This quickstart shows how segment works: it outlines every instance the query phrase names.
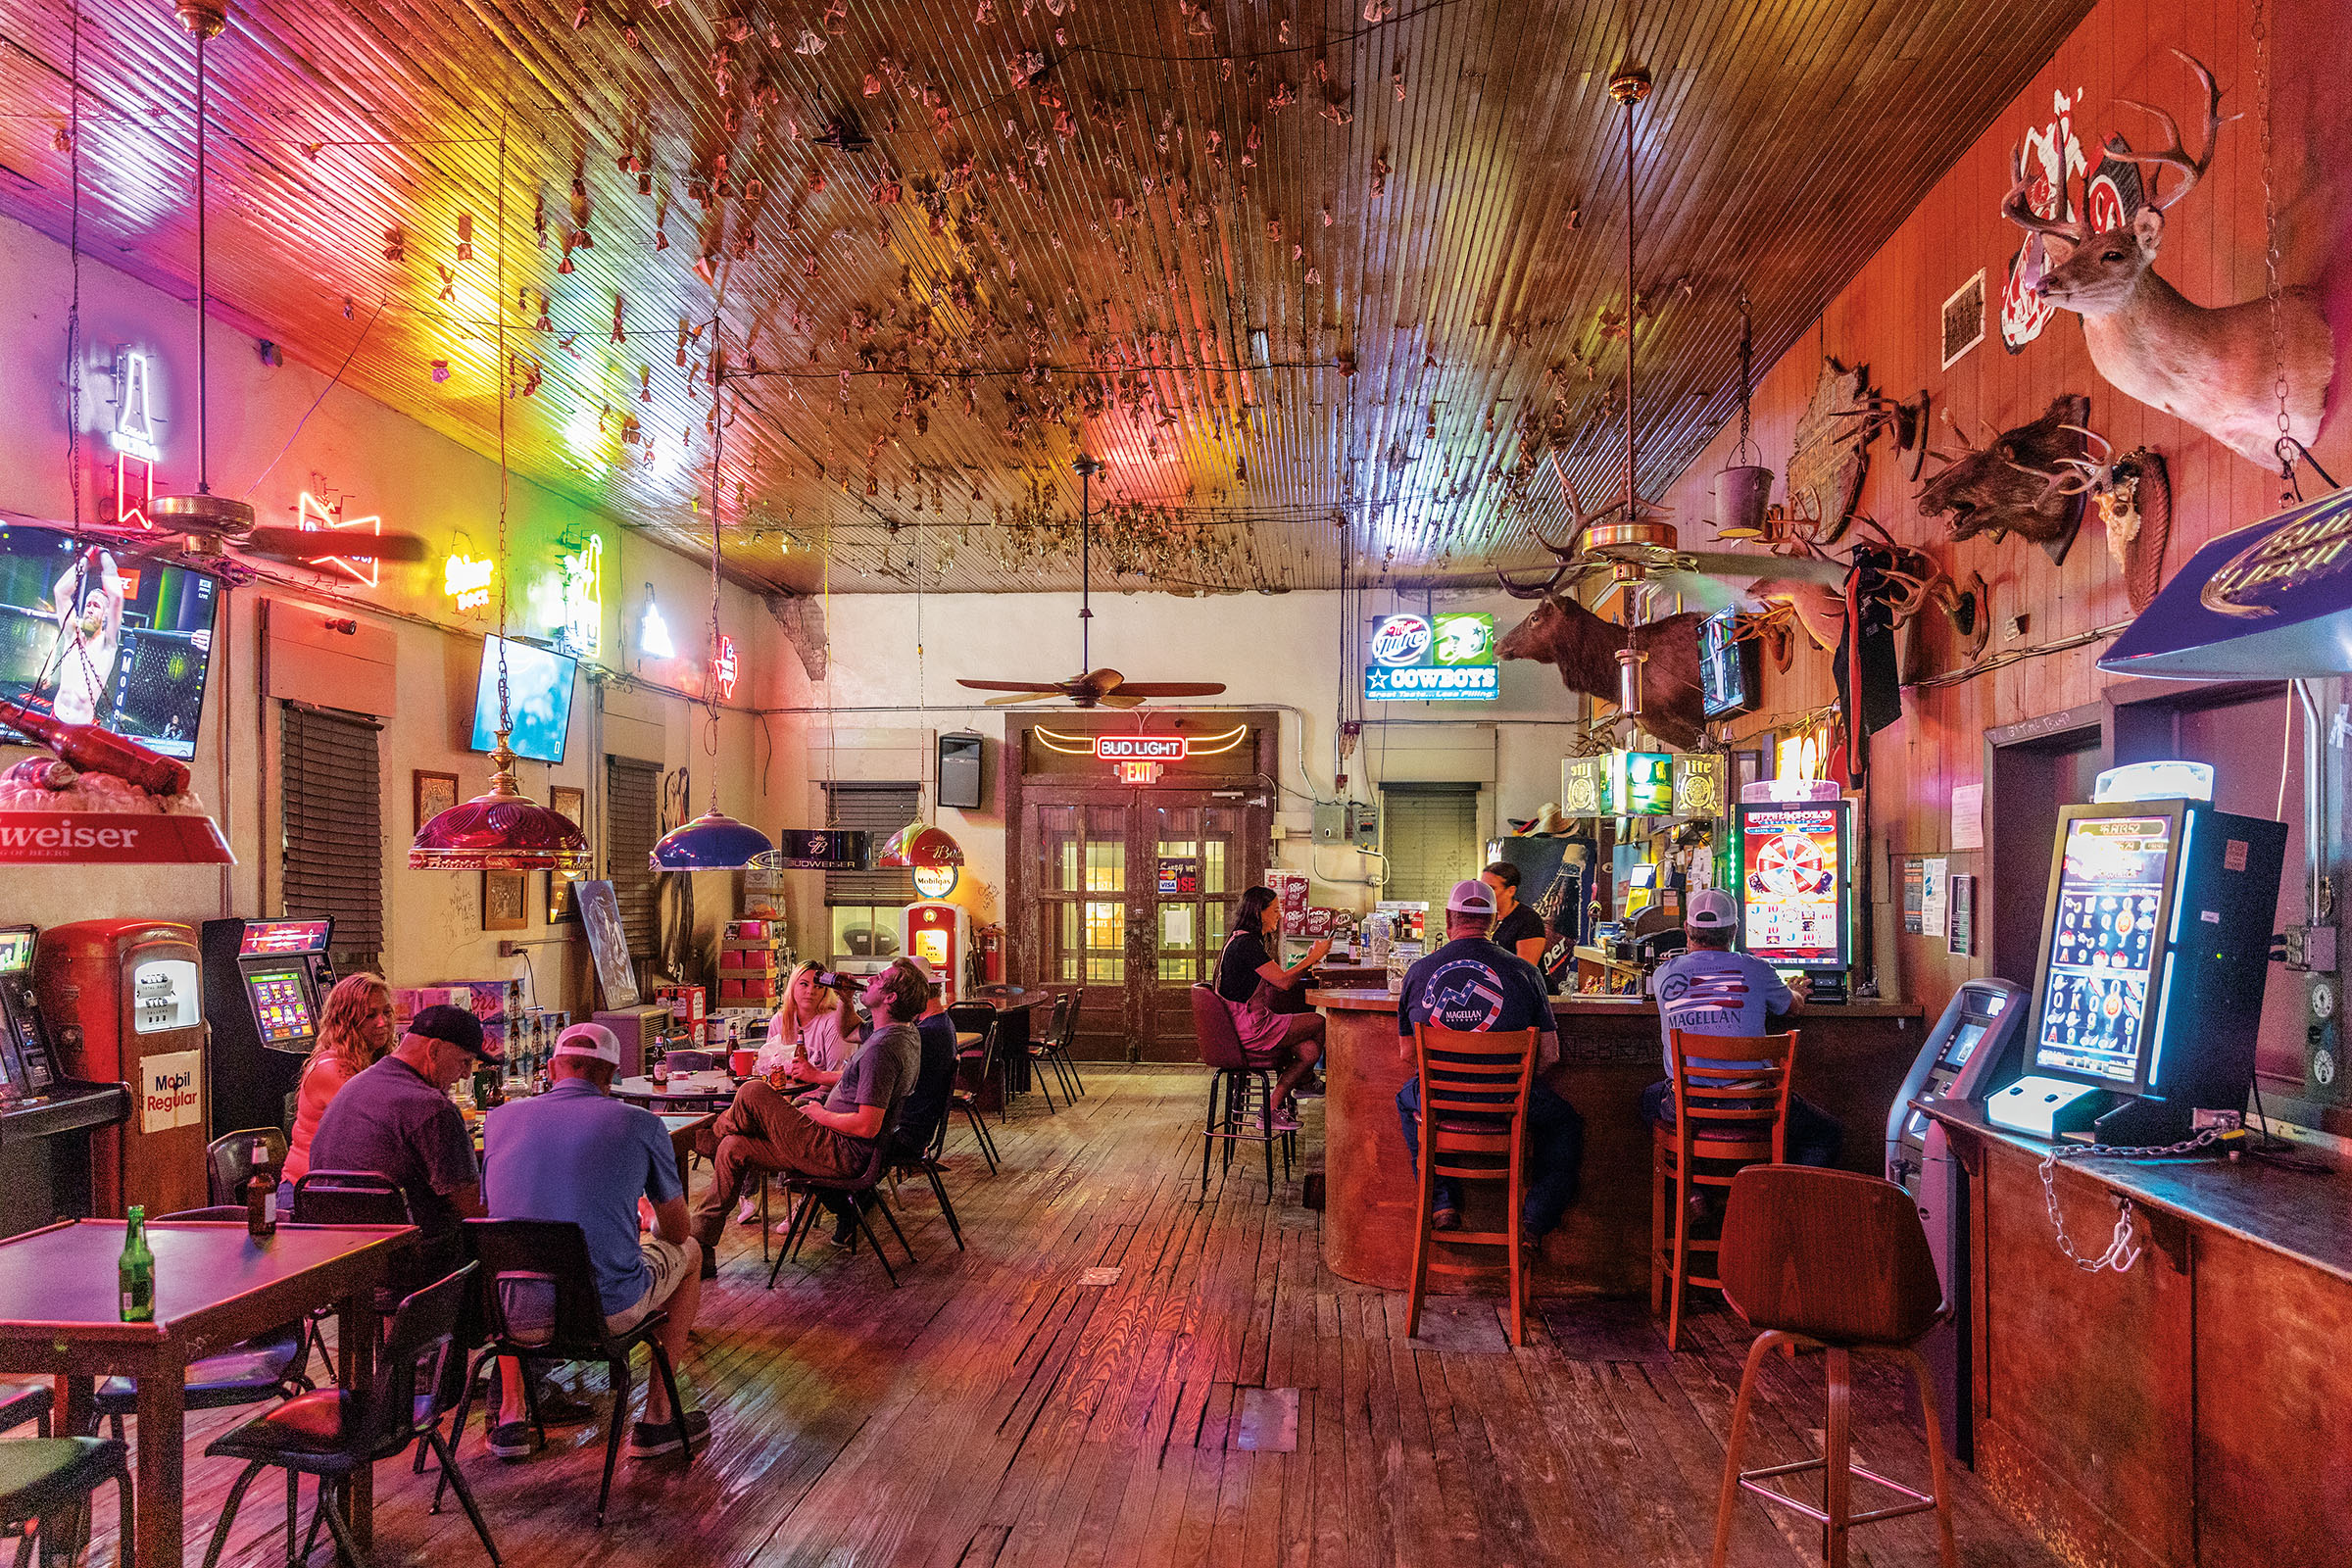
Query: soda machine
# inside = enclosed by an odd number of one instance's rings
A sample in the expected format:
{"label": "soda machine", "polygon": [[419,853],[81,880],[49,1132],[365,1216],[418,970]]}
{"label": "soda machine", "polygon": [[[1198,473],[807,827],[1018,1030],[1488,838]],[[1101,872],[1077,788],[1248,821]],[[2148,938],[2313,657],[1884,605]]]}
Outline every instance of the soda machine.
{"label": "soda machine", "polygon": [[151,1215],[203,1205],[207,1200],[205,1093],[206,1029],[202,1009],[201,960],[196,932],[186,925],[139,918],[74,922],[44,931],[35,952],[34,984],[40,1010],[53,1031],[61,1067],[81,1081],[122,1081],[131,1088],[130,1115],[121,1125],[97,1130],[92,1139],[92,1207],[99,1216],[120,1217],[127,1204],[143,1204]]}
{"label": "soda machine", "polygon": [[965,966],[973,950],[972,926],[966,906],[941,900],[921,900],[903,906],[901,918],[901,952],[924,958],[942,986],[942,1003],[954,1004],[962,996]]}
{"label": "soda machine", "polygon": [[2283,823],[2219,811],[2203,799],[2132,799],[2132,782],[2160,764],[2140,764],[2103,774],[2093,804],[2061,808],[2023,1077],[1985,1099],[1987,1119],[2008,1130],[2050,1140],[2085,1133],[2102,1145],[2166,1145],[2190,1136],[2199,1110],[2243,1113],[2249,1094],[2286,836]]}
{"label": "soda machine", "polygon": [[67,1076],[61,1068],[31,982],[39,932],[31,925],[0,927],[0,1236],[13,1236],[66,1218],[88,1217],[93,1212],[91,1152],[94,1130],[122,1122],[130,1102],[127,1089],[120,1083],[84,1083]]}
{"label": "soda machine", "polygon": [[205,1016],[212,1030],[208,1062],[208,1122],[212,1138],[240,1130],[291,1126],[286,1102],[298,1087],[303,1062],[316,1044],[326,996],[335,981],[327,956],[332,919],[206,920],[201,933]]}

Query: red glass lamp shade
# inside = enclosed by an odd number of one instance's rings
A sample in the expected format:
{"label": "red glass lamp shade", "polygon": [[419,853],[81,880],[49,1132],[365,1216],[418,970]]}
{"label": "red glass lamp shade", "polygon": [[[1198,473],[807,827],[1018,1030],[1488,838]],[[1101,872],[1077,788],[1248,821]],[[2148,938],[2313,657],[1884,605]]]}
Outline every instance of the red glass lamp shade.
{"label": "red glass lamp shade", "polygon": [[492,755],[497,766],[489,791],[439,813],[416,832],[408,859],[412,869],[475,870],[555,870],[576,878],[592,871],[594,859],[581,828],[567,817],[521,795],[511,770],[513,756],[504,750],[503,735],[501,749]]}
{"label": "red glass lamp shade", "polygon": [[874,862],[878,868],[935,868],[964,864],[964,854],[951,835],[936,827],[914,822],[898,831],[886,843]]}

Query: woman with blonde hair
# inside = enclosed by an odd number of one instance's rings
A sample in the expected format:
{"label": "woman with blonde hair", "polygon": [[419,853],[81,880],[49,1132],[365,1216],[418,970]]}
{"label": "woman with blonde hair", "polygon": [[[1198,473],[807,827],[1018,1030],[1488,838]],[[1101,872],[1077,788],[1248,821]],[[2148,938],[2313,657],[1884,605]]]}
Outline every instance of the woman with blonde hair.
{"label": "woman with blonde hair", "polygon": [[318,1042],[303,1068],[283,1177],[288,1184],[308,1173],[313,1137],[328,1104],[350,1079],[384,1056],[394,1044],[392,998],[387,982],[379,975],[362,972],[344,977],[331,990],[323,1006]]}

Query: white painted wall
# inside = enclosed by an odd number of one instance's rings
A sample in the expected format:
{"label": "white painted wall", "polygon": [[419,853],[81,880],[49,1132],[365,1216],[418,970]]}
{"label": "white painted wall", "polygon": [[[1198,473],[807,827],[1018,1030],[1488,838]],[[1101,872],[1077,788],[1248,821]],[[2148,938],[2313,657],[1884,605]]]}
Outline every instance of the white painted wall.
{"label": "white painted wall", "polygon": [[[954,684],[958,676],[1051,680],[1069,676],[1080,662],[1076,595],[925,595],[921,604],[923,659],[915,659],[917,603],[910,594],[835,596],[827,609],[835,667],[813,698],[833,710],[808,716],[811,767],[808,811],[821,811],[826,757],[837,758],[841,777],[912,778],[919,765],[930,804],[931,737],[944,730],[971,729],[989,738],[989,793],[995,795],[1006,714]],[[1317,900],[1342,907],[1369,907],[1376,862],[1351,851],[1313,848],[1309,835],[1313,802],[1341,797],[1335,786],[1335,709],[1343,677],[1360,689],[1360,662],[1369,622],[1342,630],[1338,593],[1187,599],[1155,594],[1095,596],[1091,661],[1139,680],[1215,680],[1229,688],[1214,704],[1282,710],[1279,866],[1310,871]],[[1481,792],[1482,831],[1556,800],[1571,725],[1586,716],[1586,700],[1566,692],[1549,666],[1505,662],[1499,700],[1491,704],[1365,704],[1366,728],[1346,794],[1374,801],[1385,764],[1401,765],[1403,751],[1444,743],[1478,748],[1492,730],[1494,782]],[[1007,825],[992,813],[939,809],[935,816],[968,854],[965,881],[978,919],[1001,919]],[[1528,607],[1498,592],[1440,594],[1437,610],[1493,611],[1500,630],[1517,623]],[[1427,597],[1369,593],[1353,601],[1365,616],[1431,606]],[[828,720],[840,745],[826,750]]]}
{"label": "white painted wall", "polygon": [[[293,522],[296,498],[317,476],[349,497],[345,515],[375,514],[435,543],[431,566],[388,567],[376,589],[299,570],[232,591],[219,626],[206,715],[194,763],[195,789],[217,811],[238,860],[234,867],[9,868],[0,874],[0,920],[42,923],[131,915],[180,920],[279,911],[275,706],[260,700],[259,603],[311,604],[390,627],[395,638],[398,706],[381,738],[388,970],[396,985],[522,973],[523,963],[495,956],[503,936],[533,940],[579,930],[546,926],[541,878],[531,877],[531,930],[501,935],[481,931],[479,875],[408,870],[413,769],[458,773],[462,798],[487,787],[488,760],[467,749],[480,639],[491,620],[457,613],[439,591],[440,556],[453,549],[486,558],[496,543],[497,464],[301,365],[264,366],[248,336],[214,322],[211,471],[216,492],[248,497],[265,522]],[[660,720],[664,767],[693,767],[697,811],[709,796],[701,709],[662,685],[698,684],[709,597],[707,569],[553,492],[518,480],[511,487],[511,626],[539,635],[559,540],[596,529],[607,541],[606,608],[602,661],[577,692],[565,763],[518,765],[523,787],[544,804],[551,783],[589,789],[590,837],[601,837],[599,709],[609,683],[643,674],[654,687],[611,691],[611,702]],[[0,335],[0,520],[62,521],[74,511],[65,453],[67,252],[35,231],[0,219],[0,276],[9,279]],[[193,487],[193,318],[191,307],[85,259],[81,278],[85,448],[112,423],[110,367],[119,344],[152,354],[165,459],[156,471],[159,490]],[[736,710],[722,718],[718,768],[722,808],[765,824],[780,815],[764,790],[789,782],[796,802],[807,770],[785,721],[746,710],[806,701],[800,666],[762,606],[730,588],[721,614],[744,664]],[[585,972],[576,936],[533,953],[539,995],[548,1005],[584,1005]],[[652,584],[682,656],[678,665],[644,665],[629,655],[647,584]],[[699,923],[707,930],[732,909],[733,876],[702,875],[695,890]],[[453,378],[451,397],[496,396]],[[0,748],[0,767],[25,754]]]}

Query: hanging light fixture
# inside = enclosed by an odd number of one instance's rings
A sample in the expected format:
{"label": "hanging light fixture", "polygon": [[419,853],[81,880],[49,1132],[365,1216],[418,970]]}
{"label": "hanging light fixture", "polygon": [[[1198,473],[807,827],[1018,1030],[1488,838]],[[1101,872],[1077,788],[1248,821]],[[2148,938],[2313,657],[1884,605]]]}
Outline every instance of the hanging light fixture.
{"label": "hanging light fixture", "polygon": [[714,380],[710,504],[710,586],[708,657],[705,675],[706,752],[710,760],[710,802],[708,811],[665,834],[650,854],[650,867],[657,871],[737,870],[746,868],[755,857],[772,852],[772,842],[755,827],[720,811],[717,800],[717,764],[719,723],[715,685],[721,639],[719,620],[721,578],[721,462],[726,416],[723,410],[724,368],[722,325],[715,313],[712,320]]}
{"label": "hanging light fixture", "polygon": [[[965,858],[958,843],[944,830],[923,821],[919,815],[890,837],[875,859],[876,867],[912,870],[917,894],[926,898],[944,898],[955,886]],[[923,631],[923,589],[928,562],[919,527],[910,563],[915,571],[915,660],[917,675],[918,724],[922,733],[929,734]]]}
{"label": "hanging light fixture", "polygon": [[[416,832],[408,858],[411,869],[472,870],[556,870],[575,879],[593,870],[593,856],[578,824],[521,794],[512,768],[515,760],[508,744],[512,724],[507,645],[508,579],[507,533],[510,477],[507,442],[507,405],[510,394],[504,305],[498,306],[498,386],[500,480],[495,578],[498,585],[499,719],[492,759],[494,768],[489,791],[439,813]],[[499,151],[495,301],[504,301],[506,134],[503,108]]]}

